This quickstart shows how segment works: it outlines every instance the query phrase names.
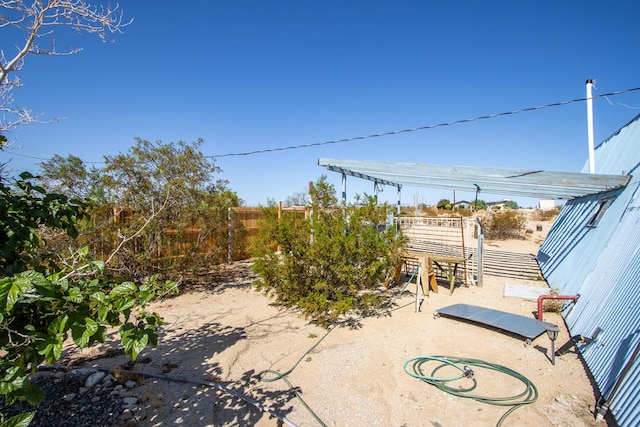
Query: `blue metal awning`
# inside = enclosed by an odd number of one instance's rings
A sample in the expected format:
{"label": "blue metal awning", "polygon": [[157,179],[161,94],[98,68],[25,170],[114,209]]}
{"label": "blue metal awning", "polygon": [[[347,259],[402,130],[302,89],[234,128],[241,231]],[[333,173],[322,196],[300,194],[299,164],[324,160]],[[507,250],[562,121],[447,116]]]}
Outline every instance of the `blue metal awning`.
{"label": "blue metal awning", "polygon": [[413,186],[474,192],[478,190],[484,194],[505,195],[549,199],[569,199],[624,188],[630,180],[630,176],[532,170],[506,169],[460,166],[433,165],[410,163],[320,158],[317,164],[331,171],[401,188],[403,186]]}

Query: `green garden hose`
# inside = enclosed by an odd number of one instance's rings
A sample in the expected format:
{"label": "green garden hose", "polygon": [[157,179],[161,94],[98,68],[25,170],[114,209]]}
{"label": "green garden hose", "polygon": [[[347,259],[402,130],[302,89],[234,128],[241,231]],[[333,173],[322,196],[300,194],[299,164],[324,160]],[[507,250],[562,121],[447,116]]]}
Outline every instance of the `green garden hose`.
{"label": "green garden hose", "polygon": [[[501,425],[508,415],[520,407],[535,402],[538,396],[537,388],[530,380],[521,374],[507,367],[475,359],[444,356],[417,356],[407,360],[404,365],[404,369],[407,374],[434,386],[441,390],[457,397],[468,398],[482,403],[499,406],[512,406],[498,421],[497,426]],[[524,391],[517,395],[505,397],[495,397],[483,396],[471,393],[477,386],[477,381],[473,368],[484,369],[498,372],[510,376],[523,383],[525,387]],[[456,369],[461,373],[450,377],[436,377],[438,371],[448,365]],[[471,381],[470,385],[466,387],[453,387],[448,384],[465,378]],[[423,370],[424,365],[436,363],[429,376]]]}

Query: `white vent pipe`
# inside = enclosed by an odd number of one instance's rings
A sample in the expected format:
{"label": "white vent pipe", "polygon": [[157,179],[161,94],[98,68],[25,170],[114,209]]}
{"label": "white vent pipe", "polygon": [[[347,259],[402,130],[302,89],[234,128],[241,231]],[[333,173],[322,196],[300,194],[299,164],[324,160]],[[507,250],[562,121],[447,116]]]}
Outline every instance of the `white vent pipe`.
{"label": "white vent pipe", "polygon": [[594,137],[593,112],[593,107],[592,88],[595,81],[589,78],[586,82],[587,111],[588,142],[589,173],[594,174],[595,172],[595,160]]}

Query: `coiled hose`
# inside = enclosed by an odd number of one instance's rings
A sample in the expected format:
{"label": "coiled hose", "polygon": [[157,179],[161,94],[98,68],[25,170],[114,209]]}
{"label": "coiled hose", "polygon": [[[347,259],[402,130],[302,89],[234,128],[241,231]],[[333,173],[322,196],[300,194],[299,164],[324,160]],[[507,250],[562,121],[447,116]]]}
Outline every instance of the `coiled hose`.
{"label": "coiled hose", "polygon": [[[417,356],[407,360],[404,365],[404,371],[409,375],[436,387],[445,392],[455,396],[472,399],[482,403],[499,406],[512,406],[498,421],[497,426],[500,426],[511,413],[520,407],[535,402],[538,396],[537,388],[530,380],[521,374],[505,366],[476,359],[451,357],[447,356]],[[483,396],[471,393],[478,385],[472,367],[494,371],[510,376],[526,385],[524,391],[517,395],[505,397],[495,397]],[[435,376],[440,369],[449,366],[457,369],[461,374],[450,377],[441,377]],[[452,387],[449,383],[467,378],[472,382],[466,387]],[[428,376],[423,370],[425,364],[437,364]]]}

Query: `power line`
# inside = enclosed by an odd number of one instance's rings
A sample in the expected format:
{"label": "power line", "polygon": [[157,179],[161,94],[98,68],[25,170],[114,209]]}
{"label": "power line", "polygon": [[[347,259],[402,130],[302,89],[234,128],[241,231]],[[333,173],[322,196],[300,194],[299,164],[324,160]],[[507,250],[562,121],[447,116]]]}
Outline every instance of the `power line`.
{"label": "power line", "polygon": [[[215,158],[228,157],[247,156],[266,153],[292,150],[363,140],[420,131],[472,122],[539,110],[566,105],[587,100],[587,98],[576,99],[564,101],[532,107],[529,107],[511,111],[446,122],[413,128],[355,137],[320,142],[273,148],[256,150],[243,152],[219,154],[215,155],[206,155],[205,158]],[[592,99],[603,98],[610,102],[607,97],[623,94],[640,90],[639,87],[592,96]],[[23,154],[10,150],[5,147],[2,151],[23,157],[46,161],[51,159]],[[106,163],[103,161],[87,161],[83,163],[94,164]]]}
{"label": "power line", "polygon": [[[394,135],[431,129],[482,120],[489,119],[526,112],[533,111],[570,104],[587,100],[587,98],[581,98],[559,102],[516,110],[488,115],[465,119],[458,120],[396,131],[391,131],[377,134],[327,141],[275,148],[255,150],[252,151],[205,156],[208,158],[214,158],[238,156],[247,156],[257,154],[306,148],[349,142]],[[636,88],[629,89],[598,95],[592,96],[592,99],[617,95],[640,90],[640,86]]]}
{"label": "power line", "polygon": [[[46,158],[32,155],[24,154],[21,153],[17,151],[11,149],[7,149],[6,147],[1,150],[2,151],[21,157],[30,158],[36,160],[48,161],[52,159],[50,158]],[[102,164],[106,162],[102,161],[83,161],[83,163],[90,164]]]}

